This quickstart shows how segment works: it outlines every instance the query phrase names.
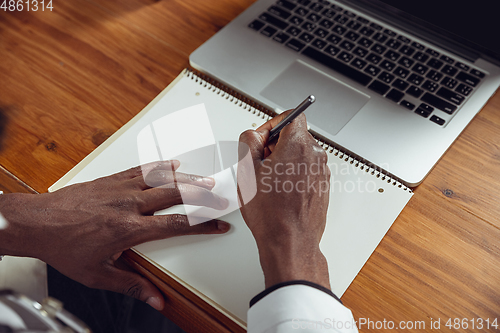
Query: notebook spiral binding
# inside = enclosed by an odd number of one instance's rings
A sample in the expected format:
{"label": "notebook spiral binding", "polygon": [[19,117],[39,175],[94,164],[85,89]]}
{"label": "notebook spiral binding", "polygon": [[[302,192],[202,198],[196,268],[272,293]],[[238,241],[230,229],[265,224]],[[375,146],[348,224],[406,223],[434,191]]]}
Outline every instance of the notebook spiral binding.
{"label": "notebook spiral binding", "polygon": [[[243,108],[267,121],[277,115],[278,115],[275,111],[268,109],[262,106],[236,91],[229,88],[220,83],[208,76],[200,72],[190,68],[186,68],[184,72],[187,77],[190,78],[205,88],[212,91],[238,105]],[[411,188],[408,187],[398,180],[385,173],[381,170],[372,165],[363,162],[355,157],[348,154],[331,144],[313,135],[320,146],[327,152],[343,160],[380,179],[391,185],[396,186],[406,191],[413,192]]]}

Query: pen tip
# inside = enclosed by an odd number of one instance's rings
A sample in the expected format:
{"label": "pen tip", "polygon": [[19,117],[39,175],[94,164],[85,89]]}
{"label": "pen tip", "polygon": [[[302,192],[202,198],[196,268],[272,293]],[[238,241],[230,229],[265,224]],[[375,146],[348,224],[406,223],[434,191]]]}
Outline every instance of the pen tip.
{"label": "pen tip", "polygon": [[310,95],[309,98],[309,99],[311,103],[315,102],[315,98],[316,99],[314,95]]}

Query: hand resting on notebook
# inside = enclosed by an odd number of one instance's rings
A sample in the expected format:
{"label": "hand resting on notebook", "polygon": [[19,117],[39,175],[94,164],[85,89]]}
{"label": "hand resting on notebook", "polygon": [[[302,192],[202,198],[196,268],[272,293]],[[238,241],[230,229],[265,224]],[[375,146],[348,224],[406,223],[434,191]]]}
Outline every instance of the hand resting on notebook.
{"label": "hand resting on notebook", "polygon": [[[284,113],[266,123],[255,131],[251,130],[242,133],[240,140],[248,145],[254,162],[257,184],[257,195],[241,209],[244,219],[256,240],[259,251],[260,261],[265,277],[266,288],[281,282],[296,280],[306,280],[330,289],[327,262],[320,250],[319,245],[325,226],[327,209],[329,201],[329,187],[330,171],[327,165],[327,154],[316,142],[307,130],[306,117],[302,114],[281,131],[278,141],[267,147],[266,143],[270,130],[288,113]],[[238,185],[243,193],[245,187],[246,171],[238,168]]]}
{"label": "hand resting on notebook", "polygon": [[[191,234],[219,234],[229,231],[229,224],[214,220],[191,227],[185,215],[167,215],[153,216],[154,212],[183,202],[195,205],[203,204],[216,209],[225,209],[228,201],[210,192],[214,185],[214,179],[174,172],[179,166],[178,160],[148,164],[90,182],[72,185],[52,193],[38,194],[6,194],[0,197],[0,211],[7,221],[7,227],[0,230],[0,254],[5,255],[33,257],[41,259],[67,276],[90,287],[109,290],[126,294],[146,302],[157,309],[162,309],[164,305],[162,294],[152,283],[129,269],[119,259],[123,251],[146,241]],[[142,177],[145,169],[148,176]]]}

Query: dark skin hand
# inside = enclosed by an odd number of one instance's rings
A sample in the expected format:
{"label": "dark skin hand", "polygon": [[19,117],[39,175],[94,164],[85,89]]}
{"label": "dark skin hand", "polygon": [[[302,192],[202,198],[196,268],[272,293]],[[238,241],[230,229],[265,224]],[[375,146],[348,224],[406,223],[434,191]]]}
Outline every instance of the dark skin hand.
{"label": "dark skin hand", "polygon": [[0,197],[0,211],[8,222],[8,227],[0,232],[0,254],[33,257],[41,259],[67,276],[89,287],[109,290],[126,294],[146,302],[158,310],[164,309],[164,300],[162,294],[151,282],[126,267],[119,259],[123,251],[144,242],[184,235],[205,234],[223,234],[231,228],[228,223],[214,220],[190,227],[187,216],[177,214],[154,216],[153,212],[183,203],[206,206],[217,209],[225,209],[229,202],[210,191],[215,184],[213,179],[180,173],[175,171],[179,166],[178,160],[153,163],[89,182],[69,186],[55,192],[36,195],[30,194],[7,194]]}
{"label": "dark skin hand", "polygon": [[[268,133],[288,113],[284,113],[267,122],[255,131],[249,130],[240,135],[240,141],[248,145],[254,164],[257,183],[257,194],[252,200],[242,207],[241,211],[245,221],[255,238],[259,251],[260,261],[265,277],[266,288],[278,283],[293,280],[308,280],[330,289],[327,262],[320,250],[319,243],[325,228],[327,208],[329,201],[329,187],[330,171],[327,166],[327,154],[307,131],[306,117],[302,114],[282,130],[278,140],[267,146]],[[250,170],[240,167],[238,171],[238,181],[240,193],[244,191]],[[315,187],[307,186],[315,183]]]}

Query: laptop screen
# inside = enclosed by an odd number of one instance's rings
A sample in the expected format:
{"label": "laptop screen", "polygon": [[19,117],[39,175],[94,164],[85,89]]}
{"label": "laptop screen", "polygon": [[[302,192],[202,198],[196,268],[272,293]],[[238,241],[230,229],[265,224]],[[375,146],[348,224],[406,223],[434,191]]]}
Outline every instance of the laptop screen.
{"label": "laptop screen", "polygon": [[398,0],[368,0],[372,4],[378,6],[404,17],[427,28],[439,31],[448,37],[492,57],[500,60],[500,39],[496,36],[500,30],[500,23],[497,0],[477,0],[471,1],[435,0],[404,1]]}

